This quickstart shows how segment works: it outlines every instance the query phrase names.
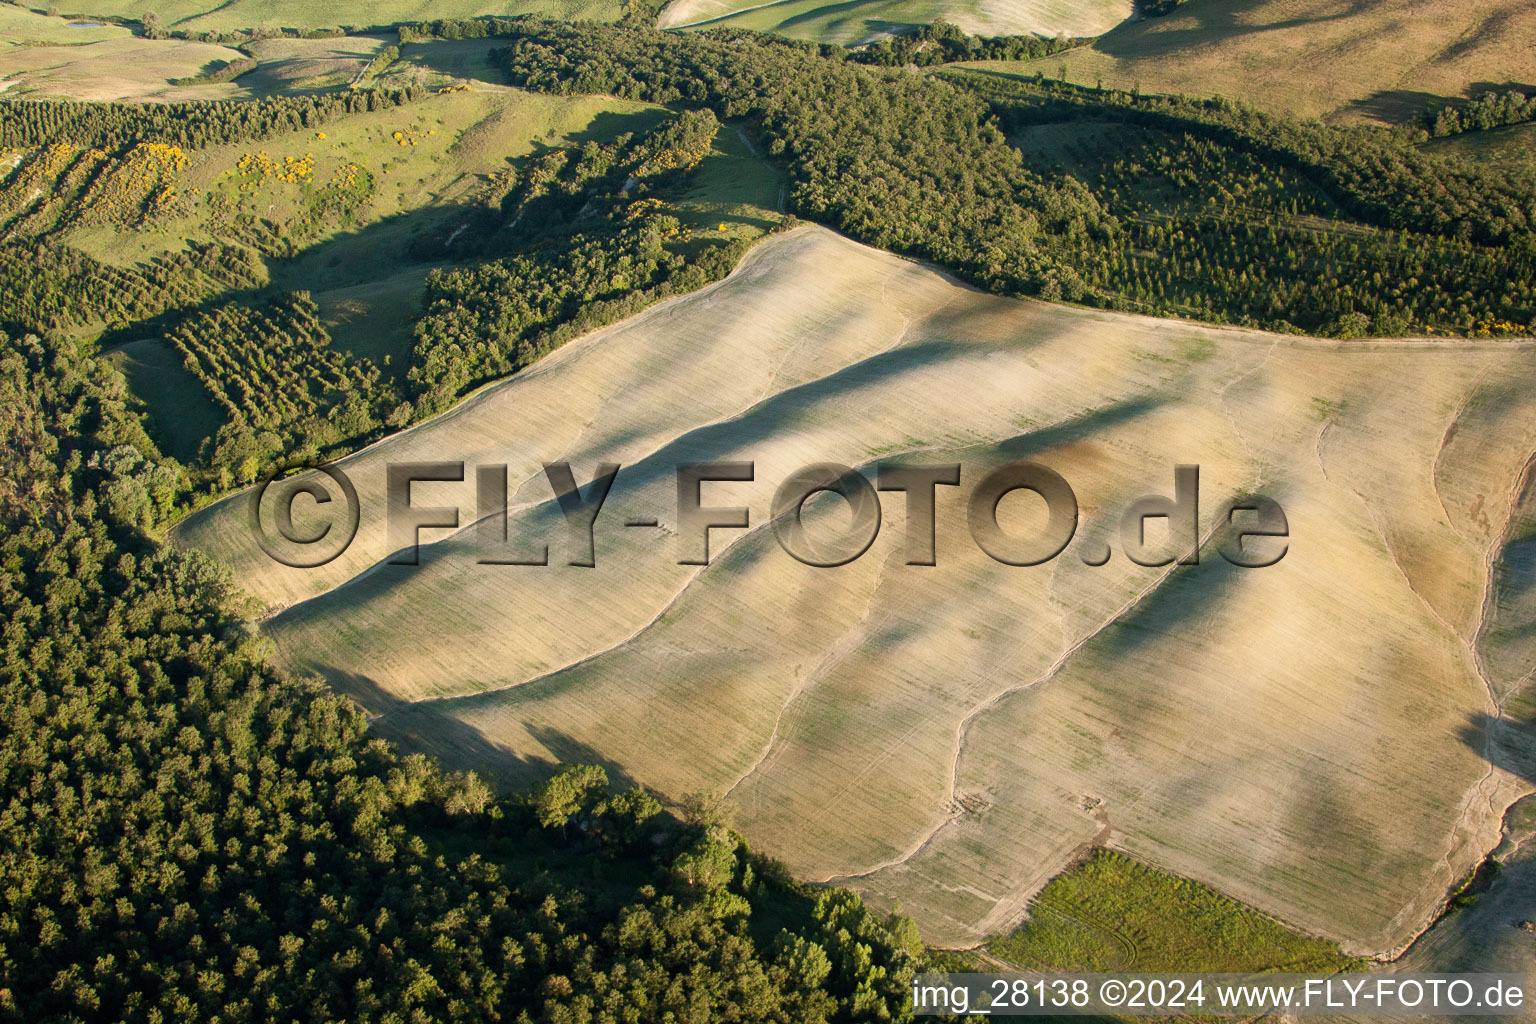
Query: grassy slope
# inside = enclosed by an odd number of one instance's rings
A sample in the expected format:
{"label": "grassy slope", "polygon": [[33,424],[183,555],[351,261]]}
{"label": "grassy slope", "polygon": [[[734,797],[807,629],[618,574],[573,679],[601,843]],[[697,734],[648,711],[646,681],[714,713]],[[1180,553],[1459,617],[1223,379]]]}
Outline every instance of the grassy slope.
{"label": "grassy slope", "polygon": [[244,56],[234,49],[210,44],[175,40],[150,40],[122,33],[104,41],[74,45],[47,45],[14,48],[0,53],[0,79],[14,80],[6,96],[55,97],[90,100],[173,98],[204,98],[218,93],[172,88],[169,80],[196,75]]}
{"label": "grassy slope", "polygon": [[[10,81],[7,94],[99,100],[162,101],[205,99],[238,99],[342,87],[356,80],[379,50],[395,41],[393,32],[314,39],[283,37],[250,41],[240,46],[261,63],[232,82],[176,86],[171,82],[208,72],[247,55],[229,47],[169,39],[150,40],[115,25],[72,29],[67,20],[0,5],[0,81]],[[190,32],[261,27],[326,27],[356,24],[365,27],[426,18],[476,14],[541,13],[559,17],[611,20],[619,15],[620,4],[597,0],[591,3],[490,5],[467,3],[450,9],[439,5],[380,5],[249,4],[167,6],[148,4],[168,24],[178,10],[188,19],[172,27]],[[457,80],[503,80],[483,59],[496,40],[411,43],[388,73],[389,85],[403,85],[412,80],[431,85]],[[146,4],[87,4],[89,15],[138,18]]]}
{"label": "grassy slope", "polygon": [[[479,180],[537,145],[560,145],[592,135],[617,134],[630,115],[654,109],[640,104],[589,97],[565,100],[495,86],[430,96],[410,106],[348,116],[326,125],[323,131],[300,131],[261,142],[212,146],[194,153],[177,186],[186,197],[179,216],[162,218],[145,229],[113,233],[95,229],[67,234],[63,240],[116,263],[154,251],[181,247],[187,239],[206,241],[228,231],[228,217],[211,217],[208,211],[213,196],[230,201],[236,211],[287,224],[309,211],[309,188],[269,177],[260,187],[241,192],[237,166],[242,158],[263,153],[275,164],[313,156],[313,183],[324,184],[350,165],[374,179],[378,190],[348,229],[333,223],[314,236],[297,272],[289,271],[288,286],[322,289],[386,277],[400,269],[406,241],[428,221],[453,215],[451,207],[471,196]],[[393,132],[411,129],[417,145],[400,145]]]}
{"label": "grassy slope", "polygon": [[1458,96],[1475,83],[1536,83],[1536,53],[1528,44],[1536,30],[1536,8],[1523,0],[1380,0],[1370,3],[1341,4],[1333,0],[1190,0],[1169,16],[1124,24],[1088,48],[1031,62],[987,62],[989,68],[1056,77],[1064,65],[1070,81],[1150,92],[1232,96],[1276,112],[1309,116],[1339,114],[1353,118],[1398,118],[1415,113],[1434,97]]}
{"label": "grassy slope", "polygon": [[1529,172],[1536,164],[1536,124],[1522,124],[1485,131],[1478,131],[1432,140],[1422,147],[1429,152],[1445,152],[1501,168]]}
{"label": "grassy slope", "polygon": [[254,41],[241,47],[260,61],[257,68],[229,84],[228,89],[232,94],[257,96],[344,86],[356,80],[376,54],[394,40],[383,34],[322,39],[278,38]]}
{"label": "grassy slope", "polygon": [[663,29],[690,26],[726,26],[775,32],[790,36],[849,45],[942,18],[974,33],[990,35],[1024,33],[1078,36],[1099,35],[1131,15],[1130,0],[1022,0],[1010,4],[991,0],[854,0],[850,2],[827,2],[823,0],[779,0],[765,4],[755,0],[674,0],[663,12],[659,22]]}
{"label": "grassy slope", "polygon": [[[730,790],[748,835],[808,878],[839,876],[912,909],[935,941],[970,942],[1014,927],[1036,891],[1086,844],[1097,840],[1359,949],[1392,949],[1423,923],[1444,891],[1491,845],[1510,780],[1486,775],[1474,719],[1492,706],[1464,645],[1478,629],[1491,527],[1536,436],[1536,409],[1513,399],[1536,370],[1536,345],[1503,343],[1334,344],[1016,302],[973,293],[911,263],[808,228],[760,246],[730,280],[584,339],[444,416],[345,463],[363,499],[362,532],[344,555],[319,571],[282,570],[253,547],[239,497],[197,515],[176,536],[226,559],[259,600],[280,607],[346,583],[273,619],[268,629],[296,670],[320,672],[383,716],[377,728],[459,764],[525,779],[553,759],[601,759],[665,793]],[[772,490],[794,467],[826,459],[855,465],[905,450],[931,461],[964,460],[969,481],[1000,460],[1037,457],[1068,475],[1086,515],[1081,543],[1114,539],[1114,516],[1138,495],[1167,491],[1173,463],[1199,461],[1207,516],[1225,493],[1257,487],[1281,500],[1292,520],[1292,554],[1272,569],[1237,574],[1220,560],[1172,575],[1115,559],[1090,569],[1073,552],[1033,570],[1000,567],[968,543],[961,500],[941,493],[938,569],[901,566],[902,506],[886,502],[887,527],[871,552],[842,570],[810,570],[780,552],[766,531],[716,533],[709,569],[680,566],[670,530],[677,462],[738,457],[757,461],[756,483],[712,487],[710,503],[749,503],[760,525]],[[511,465],[514,551],[549,542],[558,564],[563,536],[538,463],[559,454],[586,480],[598,460],[625,463],[600,521],[596,570],[487,568],[478,534],[428,535],[421,568],[372,567],[389,552],[380,503],[384,463],[445,457]],[[475,514],[472,486],[420,486],[421,505],[458,504],[466,524]],[[661,531],[605,530],[602,524],[661,514]],[[1010,530],[1028,515],[1004,507]]]}
{"label": "grassy slope", "polygon": [[190,460],[196,457],[202,441],[213,434],[223,422],[223,414],[196,379],[182,366],[180,357],[160,339],[150,338],[126,344],[108,356],[124,375],[131,390],[145,402],[149,413],[151,434],[167,453],[180,460]]}
{"label": "grassy slope", "polygon": [[0,9],[0,49],[8,50],[19,47],[43,45],[61,46],[85,44],[126,37],[131,34],[128,29],[113,25],[71,24],[75,19],[53,17],[11,5],[2,5]]}
{"label": "grassy slope", "polygon": [[[187,197],[180,216],[161,219],[145,230],[116,230],[101,226],[74,229],[61,236],[65,242],[115,265],[132,265],[186,244],[231,236],[229,217],[209,214],[211,197],[231,201],[241,212],[292,225],[309,212],[309,187],[269,178],[257,189],[240,192],[237,166],[242,158],[264,152],[275,165],[313,156],[313,182],[324,183],[351,167],[377,182],[377,191],[349,225],[326,223],[296,259],[271,263],[272,282],[277,288],[311,290],[336,344],[403,373],[409,362],[412,327],[427,272],[445,263],[410,254],[411,243],[419,234],[464,218],[482,180],[535,149],[609,140],[622,132],[643,131],[668,115],[660,107],[602,97],[561,98],[481,84],[471,90],[431,95],[409,107],[347,116],[318,131],[299,132],[254,144],[214,146],[194,153],[177,186]],[[711,154],[696,168],[694,188],[678,208],[699,237],[759,237],[775,223],[782,176],[751,153],[736,130],[726,127]],[[147,350],[164,343],[150,339],[136,343],[124,366],[136,391],[149,403],[159,437],[180,457],[190,457],[219,421],[217,415],[188,400],[183,386],[161,386],[163,373],[181,373],[168,351],[155,355]],[[409,132],[416,145],[401,145],[394,132]]]}
{"label": "grassy slope", "polygon": [[512,16],[529,12],[562,19],[615,20],[623,9],[619,0],[397,0],[343,0],[321,3],[302,0],[74,0],[61,6],[65,14],[139,19],[148,11],[156,12],[167,27],[192,31],[229,31],[261,27],[319,28],[380,26],[410,21],[490,15]]}
{"label": "grassy slope", "polygon": [[692,228],[697,238],[758,238],[780,220],[775,214],[783,205],[784,176],[760,158],[741,129],[728,123],[720,131],[711,150],[695,170],[694,183],[679,202],[679,216]]}
{"label": "grassy slope", "polygon": [[[400,265],[397,255],[436,210],[451,209],[454,189],[439,178],[437,191],[418,181],[415,195],[396,198],[423,211],[418,216],[338,238],[278,270],[279,285],[313,288],[335,343],[383,364],[402,374],[409,363],[412,324],[427,271],[438,264]],[[463,132],[455,146],[454,168],[463,175],[466,167],[489,168],[536,145],[566,145],[589,139],[607,140],[623,131],[640,131],[661,117],[661,109],[623,101],[588,98],[565,100],[534,94],[519,94],[517,100]],[[753,155],[736,132],[727,126],[695,173],[695,183],[677,211],[699,238],[759,237],[776,223],[781,175]]]}

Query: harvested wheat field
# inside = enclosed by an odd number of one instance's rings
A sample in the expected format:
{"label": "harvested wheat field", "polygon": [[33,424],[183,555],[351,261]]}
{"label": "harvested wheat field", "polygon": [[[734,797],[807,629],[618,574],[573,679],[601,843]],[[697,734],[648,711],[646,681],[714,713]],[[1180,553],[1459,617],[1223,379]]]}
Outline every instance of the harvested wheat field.
{"label": "harvested wheat field", "polygon": [[[763,242],[728,279],[579,340],[436,419],[343,461],[361,499],[361,531],[345,554],[317,570],[285,569],[256,547],[241,494],[185,520],[173,541],[214,554],[271,614],[264,625],[289,667],[321,675],[372,711],[380,733],[510,783],[543,774],[554,760],[594,760],[665,795],[729,793],[745,836],[807,878],[842,880],[914,914],[930,942],[969,944],[1017,924],[1042,884],[1093,843],[1188,877],[1361,953],[1396,951],[1424,927],[1449,888],[1499,841],[1503,810],[1531,786],[1488,751],[1490,727],[1533,664],[1529,607],[1499,556],[1529,533],[1519,501],[1536,438],[1536,345],[1526,342],[1327,342],[1058,307],[982,295],[924,267],[810,227]],[[962,463],[961,486],[937,489],[937,566],[905,565],[905,500],[888,492],[880,533],[864,556],[838,568],[805,567],[779,549],[767,513],[776,486],[813,461],[863,467],[895,460]],[[1067,478],[1082,511],[1076,536],[1057,559],[1031,567],[1006,566],[982,554],[968,533],[965,497],[993,465],[1038,460]],[[510,495],[505,544],[478,529],[424,531],[419,566],[391,565],[382,507],[386,463],[464,460],[468,481],[415,484],[415,506],[457,506],[461,525],[476,518],[475,465],[506,464]],[[1175,464],[1200,465],[1200,532],[1211,537],[1199,565],[1144,567],[1124,557],[1118,518],[1138,496],[1172,493]],[[712,531],[710,566],[678,565],[676,465],[753,459],[755,481],[705,484],[704,504],[749,506],[752,528]],[[1216,552],[1220,503],[1239,491],[1267,494],[1286,510],[1287,555],[1267,569],[1235,569]],[[567,460],[584,485],[603,461],[623,464],[596,524],[595,569],[566,566],[572,549],[540,463]],[[1038,530],[1044,511],[1023,492],[1002,499],[997,516],[1007,532]],[[807,506],[807,529],[825,542],[847,522],[841,501],[824,495]],[[550,566],[483,565],[479,559],[526,557],[548,544]],[[1481,644],[1488,617],[1498,619],[1498,643]]]}
{"label": "harvested wheat field", "polygon": [[1167,16],[1126,22],[1085,48],[1030,62],[988,62],[977,66],[1056,78],[1065,67],[1068,80],[1081,84],[1196,96],[1225,95],[1277,113],[1304,116],[1339,114],[1347,118],[1399,120],[1463,94],[1472,86],[1536,83],[1536,7],[1525,0],[1189,0]]}
{"label": "harvested wheat field", "polygon": [[[1504,839],[1489,858],[1497,870],[1482,879],[1480,887],[1487,886],[1469,904],[1439,920],[1400,960],[1380,968],[1384,973],[1401,974],[1493,972],[1529,976],[1532,962],[1531,906],[1536,897],[1536,817],[1536,798],[1528,797],[1516,803],[1506,815]],[[1383,1021],[1422,1021],[1424,1016],[1376,1017]],[[1454,1019],[1471,1020],[1471,1014]],[[1518,1019],[1530,1019],[1529,1011]]]}
{"label": "harvested wheat field", "polygon": [[1131,0],[865,0],[850,3],[813,0],[673,0],[662,11],[657,24],[661,29],[719,27],[730,27],[772,32],[797,38],[851,45],[889,36],[897,32],[943,19],[971,33],[985,35],[1036,34],[1051,37],[1061,34],[1076,37],[1098,36],[1131,17],[1135,9]]}

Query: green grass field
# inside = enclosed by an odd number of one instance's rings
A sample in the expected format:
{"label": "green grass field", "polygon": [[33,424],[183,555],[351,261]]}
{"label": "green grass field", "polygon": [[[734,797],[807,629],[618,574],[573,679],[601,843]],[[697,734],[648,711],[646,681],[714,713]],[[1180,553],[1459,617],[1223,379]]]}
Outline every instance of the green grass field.
{"label": "green grass field", "polygon": [[0,5],[0,50],[42,45],[60,46],[86,44],[131,36],[129,29],[117,25],[88,23],[77,19],[52,16],[12,5]]}
{"label": "green grass field", "polygon": [[372,361],[398,378],[404,375],[409,366],[413,322],[420,314],[420,301],[429,267],[407,266],[394,274],[359,284],[314,293],[322,321],[335,346]]}
{"label": "green grass field", "polygon": [[680,218],[693,229],[696,238],[758,238],[781,220],[777,212],[783,204],[784,175],[755,154],[739,126],[726,124],[716,137],[714,146],[696,168],[693,185],[677,204]]}
{"label": "green grass field", "polygon": [[1160,972],[1195,970],[1207,972],[1330,971],[1347,969],[1360,965],[1330,942],[1305,936],[1201,884],[1147,867],[1121,854],[1100,849],[1049,882],[1031,906],[1031,919],[1012,934],[988,943],[987,950],[1021,969]]}
{"label": "green grass field", "polygon": [[504,44],[500,39],[471,39],[467,40],[435,40],[407,43],[400,47],[400,59],[385,72],[382,81],[391,85],[405,77],[419,75],[426,84],[431,85],[435,77],[444,80],[474,80],[497,82],[504,81],[504,73],[489,60],[490,51]]}
{"label": "green grass field", "polygon": [[1468,158],[1475,162],[1511,170],[1528,170],[1536,165],[1536,124],[1522,124],[1484,131],[1476,131],[1430,141],[1422,147],[1426,152],[1452,154]]}
{"label": "green grass field", "polygon": [[260,60],[259,66],[228,85],[243,95],[258,96],[319,90],[347,85],[358,78],[377,53],[393,40],[383,34],[367,36],[348,36],[326,39],[277,38],[251,41],[241,47]]}
{"label": "green grass field", "polygon": [[213,434],[223,422],[223,415],[199,382],[182,366],[180,357],[160,338],[149,338],[127,344],[113,351],[109,357],[124,376],[131,390],[144,401],[149,411],[151,436],[164,451],[179,460],[188,461],[195,457],[203,440]]}

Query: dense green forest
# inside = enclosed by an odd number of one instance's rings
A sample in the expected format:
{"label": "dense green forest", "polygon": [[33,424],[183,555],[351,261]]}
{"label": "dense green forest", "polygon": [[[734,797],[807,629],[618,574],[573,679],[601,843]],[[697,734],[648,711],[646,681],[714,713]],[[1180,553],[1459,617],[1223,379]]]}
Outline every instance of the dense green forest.
{"label": "dense green forest", "polygon": [[11,332],[58,331],[94,324],[124,324],[140,322],[167,312],[192,308],[228,290],[260,284],[266,272],[249,248],[195,243],[179,253],[163,255],[137,267],[123,268],[106,265],[77,251],[45,242],[13,241],[0,247],[0,272],[7,286],[0,293],[0,325]]}
{"label": "dense green forest", "polygon": [[266,665],[265,643],[238,621],[234,583],[204,557],[161,550],[140,532],[167,514],[178,471],[153,451],[118,375],[71,345],[31,336],[0,338],[0,603],[6,621],[0,679],[0,968],[0,1020],[427,1021],[870,1021],[902,1015],[917,940],[908,921],[873,914],[847,891],[806,892],[705,813],[676,820],[640,789],[611,789],[600,768],[572,768],[534,793],[495,799],[472,777],[451,777],[368,736],[362,713],[318,685],[286,678]]}
{"label": "dense green forest", "polygon": [[819,56],[818,47],[725,30],[679,36],[618,27],[525,23],[501,57],[514,83],[560,93],[607,92],[638,99],[711,108],[720,118],[747,118],[759,125],[769,154],[784,161],[790,176],[790,200],[799,215],[826,223],[871,244],[934,259],[999,292],[1037,291],[1060,265],[1046,250],[1047,239],[1086,242],[1118,230],[1089,192],[1074,181],[1051,183],[1027,171],[982,102],[947,84],[901,72],[869,68]]}
{"label": "dense green forest", "polygon": [[[675,37],[632,28],[519,22],[501,58],[515,84],[562,93],[597,92],[708,109],[758,124],[769,151],[789,167],[793,209],[871,244],[935,260],[985,288],[1123,309],[1346,337],[1413,332],[1524,333],[1536,316],[1535,178],[1506,177],[1420,153],[1408,131],[1340,128],[1273,117],[1227,102],[1144,96],[963,72],[930,77],[855,66],[812,45],[723,30]],[[1060,148],[1036,147],[1023,129],[1070,123],[1082,167],[1069,174]],[[1121,156],[1110,145],[1083,156],[1096,124],[1131,126],[1136,144]]]}
{"label": "dense green forest", "polygon": [[1536,215],[1536,186],[1424,158],[1405,132],[1333,129],[1316,122],[1289,122],[1230,104],[1135,95],[970,75],[956,81],[988,98],[1030,168],[1045,176],[1069,172],[1087,184],[1124,227],[1123,233],[1102,259],[1081,261],[1089,285],[1135,302],[1134,308],[1350,337],[1444,331],[1481,335],[1525,333],[1536,314],[1536,255],[1529,226]]}

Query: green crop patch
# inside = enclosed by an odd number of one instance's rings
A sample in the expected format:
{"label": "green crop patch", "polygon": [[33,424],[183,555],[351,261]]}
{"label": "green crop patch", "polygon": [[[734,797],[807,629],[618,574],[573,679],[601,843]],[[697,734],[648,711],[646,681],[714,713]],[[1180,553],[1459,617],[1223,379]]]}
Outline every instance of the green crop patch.
{"label": "green crop patch", "polygon": [[1201,884],[1153,869],[1112,851],[1096,850],[1085,860],[1052,879],[1032,902],[1029,921],[1011,934],[988,943],[988,951],[1022,969],[1159,972],[1195,971],[1208,972],[1326,972],[1356,968],[1361,962],[1342,953],[1335,943],[1306,936]]}

